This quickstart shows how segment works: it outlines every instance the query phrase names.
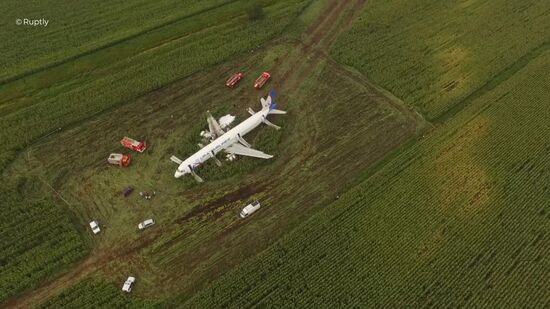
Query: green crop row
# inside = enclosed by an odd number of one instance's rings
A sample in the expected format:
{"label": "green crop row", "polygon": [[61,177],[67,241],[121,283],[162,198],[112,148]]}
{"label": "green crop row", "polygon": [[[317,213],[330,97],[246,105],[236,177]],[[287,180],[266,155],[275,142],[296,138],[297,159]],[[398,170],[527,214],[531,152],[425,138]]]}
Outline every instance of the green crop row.
{"label": "green crop row", "polygon": [[108,282],[95,280],[91,279],[87,279],[69,288],[58,295],[37,307],[42,309],[51,308],[53,309],[58,308],[160,308],[158,303],[154,301],[136,299],[122,293],[119,288]]}
{"label": "green crop row", "polygon": [[43,193],[41,186],[37,181],[25,178],[18,178],[17,182],[8,182],[4,184],[0,192],[1,199],[0,204],[3,214],[0,219],[1,234],[0,255],[0,303],[21,291],[35,287],[40,282],[54,273],[64,269],[83,257],[87,252],[87,247],[63,208],[59,207],[50,197],[49,192]]}
{"label": "green crop row", "polygon": [[513,66],[532,51],[550,40],[550,2],[532,0],[524,1],[494,0],[472,1],[445,1],[401,0],[385,1],[367,1],[365,9],[350,31],[340,37],[331,53],[337,60],[357,68],[370,79],[391,92],[409,104],[416,107],[431,120],[437,119],[482,86],[493,81],[497,75]]}
{"label": "green crop row", "polygon": [[[13,1],[3,1],[0,5],[0,10],[6,13],[2,21],[2,28],[6,30],[0,33],[0,39],[3,43],[0,47],[0,53],[2,57],[0,61],[0,81],[10,80],[49,66],[53,63],[59,63],[78,56],[129,38],[166,24],[176,23],[192,16],[227,5],[236,0],[210,0],[206,1],[192,0],[181,1],[167,0],[150,2],[141,0],[131,1],[106,2],[94,0],[81,3],[67,3],[61,5],[56,1],[25,2]],[[49,21],[47,26],[31,27],[23,25],[16,25],[16,20],[25,18],[34,19],[44,18]]]}

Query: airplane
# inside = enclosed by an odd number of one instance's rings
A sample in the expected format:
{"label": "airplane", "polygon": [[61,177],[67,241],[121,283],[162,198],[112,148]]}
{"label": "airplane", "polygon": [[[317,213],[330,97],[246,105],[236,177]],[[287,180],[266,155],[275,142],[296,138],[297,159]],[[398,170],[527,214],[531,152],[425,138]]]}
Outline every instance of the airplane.
{"label": "airplane", "polygon": [[259,112],[255,112],[249,107],[247,111],[251,114],[251,116],[233,128],[226,132],[221,127],[208,111],[207,113],[208,131],[201,135],[208,137],[211,142],[206,145],[198,144],[202,148],[184,161],[173,155],[170,160],[179,165],[174,175],[175,179],[187,174],[192,175],[197,182],[203,182],[203,179],[196,173],[196,169],[203,163],[212,157],[218,166],[222,166],[220,160],[216,158],[216,154],[222,151],[226,152],[229,159],[235,158],[237,155],[254,157],[264,159],[271,159],[273,156],[252,148],[251,145],[242,137],[262,123],[276,129],[280,129],[280,127],[275,125],[265,118],[271,114],[286,114],[286,111],[276,109],[275,96],[275,91],[272,89],[267,98],[268,99],[260,98],[262,108]]}

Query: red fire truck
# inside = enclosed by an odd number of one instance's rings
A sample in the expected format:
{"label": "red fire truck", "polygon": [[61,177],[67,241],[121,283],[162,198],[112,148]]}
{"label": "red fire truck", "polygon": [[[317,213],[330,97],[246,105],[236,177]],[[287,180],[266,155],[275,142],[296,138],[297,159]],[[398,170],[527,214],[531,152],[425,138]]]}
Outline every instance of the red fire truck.
{"label": "red fire truck", "polygon": [[263,72],[256,80],[254,84],[254,87],[257,89],[261,89],[270,78],[270,74],[267,72]]}
{"label": "red fire truck", "polygon": [[235,87],[238,82],[244,77],[244,73],[240,72],[233,74],[226,82],[225,84],[226,86],[231,88]]}
{"label": "red fire truck", "polygon": [[140,142],[134,139],[128,137],[124,137],[120,142],[124,147],[137,151],[141,153],[146,149],[146,145],[145,142]]}

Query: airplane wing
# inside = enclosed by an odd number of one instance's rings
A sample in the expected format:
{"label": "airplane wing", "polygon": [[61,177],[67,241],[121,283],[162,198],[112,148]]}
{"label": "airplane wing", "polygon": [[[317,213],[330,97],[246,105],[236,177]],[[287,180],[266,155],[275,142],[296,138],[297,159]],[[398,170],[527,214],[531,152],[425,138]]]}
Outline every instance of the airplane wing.
{"label": "airplane wing", "polygon": [[246,147],[238,143],[235,143],[224,149],[226,150],[225,151],[231,154],[246,156],[255,157],[257,158],[268,159],[272,158],[274,156],[265,153],[261,151]]}
{"label": "airplane wing", "polygon": [[210,132],[213,136],[218,137],[224,134],[225,133],[219,124],[210,113],[211,112],[207,112],[207,120]]}

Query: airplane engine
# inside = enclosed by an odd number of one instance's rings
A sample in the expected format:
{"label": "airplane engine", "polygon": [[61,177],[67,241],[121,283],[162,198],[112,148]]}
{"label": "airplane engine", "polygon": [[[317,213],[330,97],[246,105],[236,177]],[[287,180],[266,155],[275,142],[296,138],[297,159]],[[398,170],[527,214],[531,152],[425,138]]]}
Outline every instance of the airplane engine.
{"label": "airplane engine", "polygon": [[204,130],[200,132],[200,136],[206,139],[210,139],[214,136],[208,131],[206,131]]}
{"label": "airplane engine", "polygon": [[236,159],[237,158],[235,154],[227,154],[226,156],[226,160],[228,161],[232,161]]}

